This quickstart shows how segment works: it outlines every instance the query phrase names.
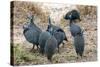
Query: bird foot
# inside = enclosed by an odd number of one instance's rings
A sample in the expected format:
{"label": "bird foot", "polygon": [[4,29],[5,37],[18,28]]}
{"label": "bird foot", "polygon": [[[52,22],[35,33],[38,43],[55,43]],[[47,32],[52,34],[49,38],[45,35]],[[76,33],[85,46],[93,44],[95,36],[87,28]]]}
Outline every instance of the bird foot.
{"label": "bird foot", "polygon": [[31,50],[29,51],[33,53],[37,51],[35,49],[31,49]]}

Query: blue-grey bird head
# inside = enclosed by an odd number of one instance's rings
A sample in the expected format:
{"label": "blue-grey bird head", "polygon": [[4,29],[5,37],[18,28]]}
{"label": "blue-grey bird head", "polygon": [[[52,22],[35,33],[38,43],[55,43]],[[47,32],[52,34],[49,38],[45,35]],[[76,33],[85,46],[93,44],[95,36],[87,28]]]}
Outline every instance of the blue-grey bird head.
{"label": "blue-grey bird head", "polygon": [[69,20],[74,20],[79,19],[79,21],[81,21],[80,16],[80,14],[77,10],[73,9],[74,10],[70,11],[67,13],[66,14],[64,18],[64,19]]}
{"label": "blue-grey bird head", "polygon": [[46,31],[48,31],[51,35],[53,30],[52,26],[50,16],[48,16],[48,26]]}
{"label": "blue-grey bird head", "polygon": [[31,29],[33,26],[33,22],[28,22],[30,21],[26,22],[23,26],[23,29]]}
{"label": "blue-grey bird head", "polygon": [[23,28],[24,30],[29,28],[31,17],[29,13],[27,17],[26,16],[27,22],[25,22],[25,25],[24,23]]}
{"label": "blue-grey bird head", "polygon": [[23,25],[24,32],[28,30],[33,28],[34,23],[33,22],[33,15],[27,17],[28,21]]}
{"label": "blue-grey bird head", "polygon": [[23,25],[23,29],[30,29],[28,28],[32,25],[28,22]]}
{"label": "blue-grey bird head", "polygon": [[23,31],[24,29],[23,33],[24,33],[28,30],[29,30],[31,25],[30,24],[29,22],[25,23],[23,26]]}
{"label": "blue-grey bird head", "polygon": [[64,19],[69,20],[71,19],[71,12],[70,11],[67,13],[66,14],[64,17]]}
{"label": "blue-grey bird head", "polygon": [[52,28],[49,24],[48,27],[46,31],[47,31],[51,34],[52,34],[53,28],[53,26]]}

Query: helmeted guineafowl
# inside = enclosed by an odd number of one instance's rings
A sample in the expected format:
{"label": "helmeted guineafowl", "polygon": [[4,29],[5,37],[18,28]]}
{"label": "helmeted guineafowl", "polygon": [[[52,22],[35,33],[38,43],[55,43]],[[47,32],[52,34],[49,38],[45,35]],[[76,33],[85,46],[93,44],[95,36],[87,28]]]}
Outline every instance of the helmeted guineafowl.
{"label": "helmeted guineafowl", "polygon": [[38,42],[40,33],[42,32],[40,28],[38,28],[34,23],[34,19],[33,21],[34,16],[32,14],[29,18],[29,21],[25,24],[23,26],[23,30],[24,28],[23,33],[27,41],[33,44],[33,48],[32,48],[33,50],[35,45],[36,45],[38,49],[38,45],[39,43]]}
{"label": "helmeted guineafowl", "polygon": [[44,50],[45,48],[45,53],[47,57],[48,60],[51,61],[52,61],[52,57],[53,55],[56,51],[57,45],[57,41],[55,37],[53,36],[51,36],[51,37],[47,39],[45,46]]}
{"label": "helmeted guineafowl", "polygon": [[[59,41],[57,41],[59,45],[57,46],[60,47],[59,46],[62,42],[64,46],[63,40],[64,42],[64,40],[68,41],[68,40],[64,31],[59,27],[52,24],[51,25],[51,20],[49,16],[48,18],[49,22],[48,20],[49,24],[47,30],[47,31],[51,33],[51,35],[55,35],[53,36]],[[59,48],[58,48],[58,52],[59,52]]]}
{"label": "helmeted guineafowl", "polygon": [[46,32],[42,32],[40,35],[39,40],[40,52],[40,53],[44,54],[44,50],[45,44],[48,39],[49,37],[50,39],[51,34],[49,32],[45,31]]}
{"label": "helmeted guineafowl", "polygon": [[[72,37],[73,35],[74,41],[75,50],[78,56],[79,55],[82,57],[84,50],[85,42],[84,44],[85,41],[84,40],[83,31],[80,26],[76,24],[74,20],[70,19],[69,18],[70,22],[70,30]],[[66,19],[66,18],[65,17],[65,19]]]}
{"label": "helmeted guineafowl", "polygon": [[63,41],[65,37],[63,32],[59,31],[60,32],[54,32],[53,36],[55,37],[58,43],[57,47],[58,49],[58,53],[59,51],[59,47],[60,45]]}

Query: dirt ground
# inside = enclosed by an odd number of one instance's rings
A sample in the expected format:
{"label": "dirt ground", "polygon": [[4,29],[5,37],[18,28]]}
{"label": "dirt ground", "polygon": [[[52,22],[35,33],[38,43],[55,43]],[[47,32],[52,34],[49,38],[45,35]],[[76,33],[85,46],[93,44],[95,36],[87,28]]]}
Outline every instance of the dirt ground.
{"label": "dirt ground", "polygon": [[[48,4],[46,4],[42,6],[40,6],[46,8],[46,6],[47,6],[49,10],[47,10],[51,12],[50,14],[53,21],[55,21],[54,25],[59,26],[64,30],[68,39],[68,42],[64,41],[64,48],[61,44],[60,49],[60,53],[58,53],[54,54],[53,59],[52,57],[52,62],[49,62],[46,57],[40,54],[36,49],[32,52],[30,52],[31,48],[32,48],[32,44],[27,41],[26,40],[23,34],[23,24],[26,22],[22,23],[18,23],[19,22],[23,22],[21,21],[27,18],[22,19],[24,18],[21,19],[20,15],[21,15],[22,10],[18,10],[17,12],[17,9],[22,9],[20,4],[20,2],[16,2],[15,4],[14,13],[14,17],[13,34],[13,38],[14,54],[14,64],[17,65],[30,65],[47,64],[64,63],[82,62],[98,61],[97,60],[97,16],[95,15],[92,16],[91,14],[89,15],[82,15],[81,19],[83,20],[79,22],[76,23],[81,26],[82,30],[83,28],[84,30],[85,46],[83,58],[78,58],[77,60],[77,55],[74,48],[73,43],[73,38],[70,33],[69,28],[69,21],[64,21],[64,22],[61,20],[63,15],[66,13],[66,10],[70,10],[74,8],[76,9],[77,8],[78,10],[77,6],[73,5],[66,8],[66,9],[62,7],[59,7],[59,8],[55,6],[56,7],[48,6],[46,5]],[[35,24],[43,30],[46,30],[48,24],[47,22],[43,23],[42,23],[38,21],[39,22],[35,22]],[[19,6],[16,6],[16,4],[19,4]],[[60,14],[59,17],[58,16],[58,14]],[[55,19],[58,18],[59,18],[60,19]],[[65,13],[64,11],[65,9]],[[22,2],[21,3],[22,5]],[[80,7],[81,9],[81,6]],[[61,8],[63,9],[60,9]],[[57,10],[58,9],[60,10]],[[18,22],[17,21],[18,19]]]}

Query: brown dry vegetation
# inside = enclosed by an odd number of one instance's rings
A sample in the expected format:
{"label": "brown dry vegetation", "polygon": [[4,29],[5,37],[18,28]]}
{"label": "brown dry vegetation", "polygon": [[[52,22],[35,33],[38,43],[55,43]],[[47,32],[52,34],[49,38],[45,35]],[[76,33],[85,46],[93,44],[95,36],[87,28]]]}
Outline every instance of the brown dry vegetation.
{"label": "brown dry vegetation", "polygon": [[[13,38],[14,54],[14,65],[22,65],[43,64],[58,63],[62,63],[77,62],[94,61],[98,60],[97,59],[97,11],[97,7],[95,6],[88,6],[78,5],[73,5],[69,7],[67,7],[64,5],[65,7],[63,7],[58,11],[56,7],[54,8],[55,7],[44,6],[45,3],[41,3],[27,2],[20,2],[16,1],[15,3],[14,1],[14,12],[13,10],[14,16],[14,22],[13,29],[14,27],[13,34]],[[23,34],[23,30],[22,27],[25,22],[27,22],[27,17],[29,13],[35,15],[35,24],[43,30],[46,30],[48,23],[47,24],[47,19],[48,15],[50,15],[54,10],[54,14],[51,15],[51,20],[56,22],[52,24],[54,24],[61,27],[65,31],[66,35],[67,36],[69,41],[64,43],[66,44],[64,46],[63,48],[61,44],[60,51],[60,53],[56,53],[53,57],[53,61],[51,62],[49,62],[45,56],[42,56],[36,49],[34,52],[30,52],[28,51],[32,48],[32,44],[26,41],[26,40]],[[85,31],[84,32],[85,44],[84,57],[82,58],[76,59],[77,56],[74,49],[73,43],[73,39],[70,33],[69,28],[69,21],[65,21],[63,18],[64,14],[71,10],[69,10],[69,8],[73,7],[74,6],[80,11],[82,21],[78,23]],[[56,15],[57,11],[59,15]],[[56,19],[52,18],[55,17]],[[50,3],[47,4],[50,5]],[[68,10],[67,12],[65,11]]]}

